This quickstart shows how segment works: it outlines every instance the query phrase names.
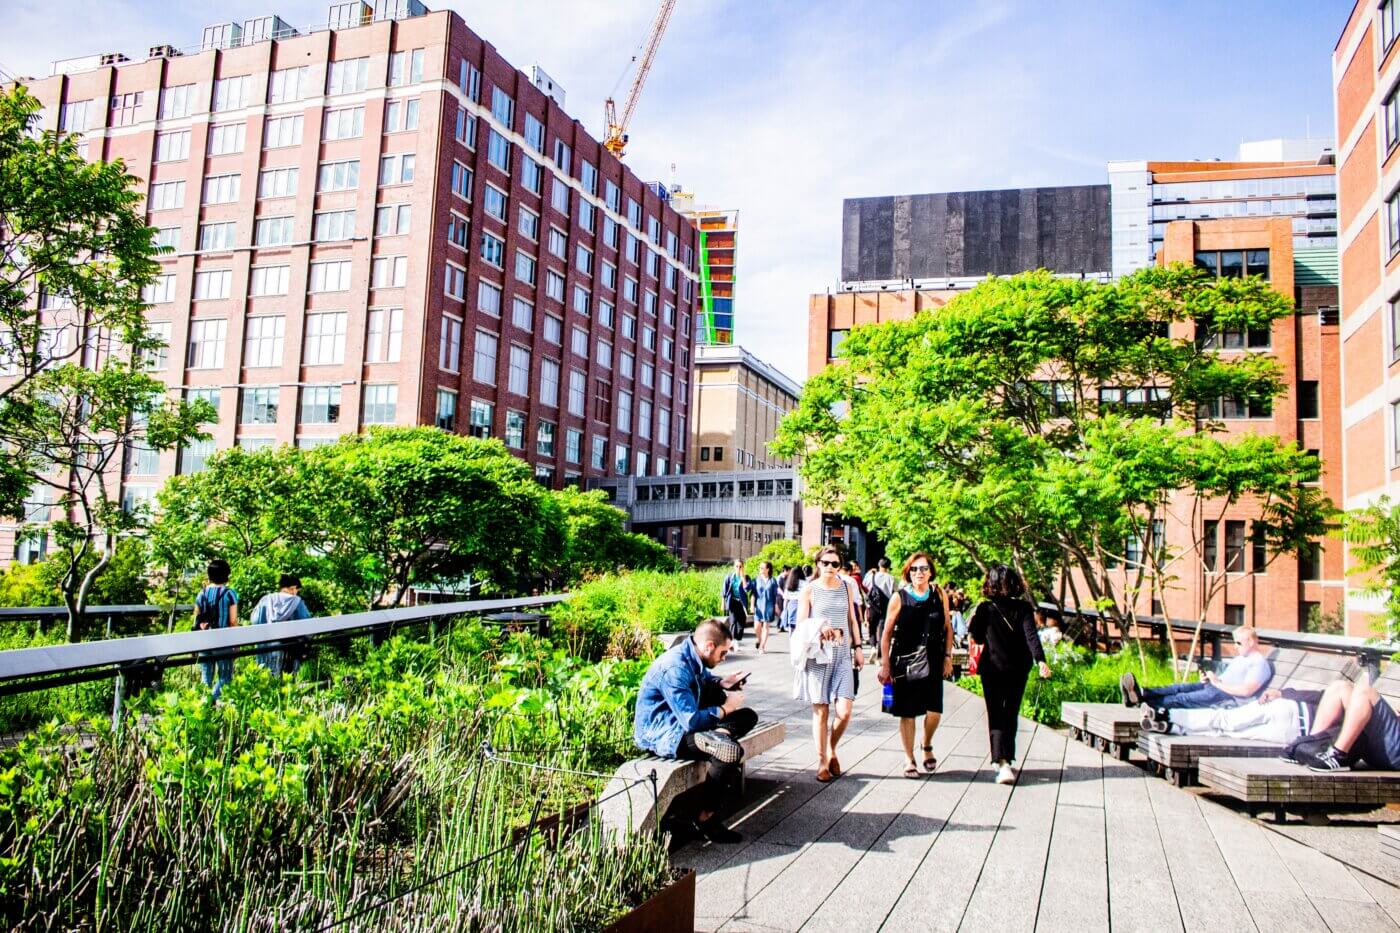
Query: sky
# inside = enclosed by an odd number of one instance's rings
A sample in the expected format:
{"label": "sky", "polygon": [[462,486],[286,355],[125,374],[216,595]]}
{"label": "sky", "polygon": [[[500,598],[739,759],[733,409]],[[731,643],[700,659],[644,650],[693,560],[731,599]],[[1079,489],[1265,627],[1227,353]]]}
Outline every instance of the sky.
{"label": "sky", "polygon": [[[808,296],[835,288],[839,279],[842,199],[860,196],[1105,182],[1108,159],[1232,158],[1241,140],[1334,135],[1330,57],[1353,0],[862,0],[679,0],[630,129],[627,162],[643,179],[682,183],[703,204],[739,209],[736,341],[799,381],[805,378]],[[518,68],[539,64],[565,89],[567,110],[600,136],[604,99],[628,92],[622,76],[646,35],[658,0],[428,0],[430,9],[452,8]],[[118,50],[139,58],[151,44],[197,45],[203,25],[273,13],[297,27],[326,21],[329,3],[304,0],[158,0],[5,0],[7,25],[0,33],[0,69],[12,75],[48,75],[52,60]]]}

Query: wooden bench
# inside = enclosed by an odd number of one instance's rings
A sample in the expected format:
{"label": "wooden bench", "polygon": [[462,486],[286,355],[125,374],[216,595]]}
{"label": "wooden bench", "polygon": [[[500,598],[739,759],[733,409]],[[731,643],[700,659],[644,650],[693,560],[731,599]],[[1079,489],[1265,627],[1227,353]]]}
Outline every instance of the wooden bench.
{"label": "wooden bench", "polygon": [[1264,810],[1272,810],[1276,820],[1282,822],[1285,812],[1369,812],[1391,803],[1400,803],[1400,772],[1359,770],[1329,773],[1314,773],[1302,765],[1273,758],[1201,757],[1197,765],[1200,784],[1212,791],[1243,802],[1253,816]]}
{"label": "wooden bench", "polygon": [[1137,747],[1147,758],[1150,766],[1160,775],[1178,787],[1183,787],[1197,782],[1198,761],[1203,757],[1253,758],[1276,757],[1284,747],[1263,741],[1221,736],[1199,735],[1168,735],[1140,730],[1137,740]]}
{"label": "wooden bench", "polygon": [[[601,794],[600,817],[604,826],[623,834],[655,831],[660,821],[676,798],[700,784],[704,780],[705,764],[698,761],[662,758],[654,755],[629,760],[619,767]],[[744,763],[776,747],[785,739],[785,724],[780,721],[760,721],[740,742],[744,749]],[[653,770],[656,774],[655,793],[649,777]]]}
{"label": "wooden bench", "polygon": [[1141,724],[1142,707],[1131,708],[1119,703],[1062,702],[1061,718],[1070,728],[1073,737],[1102,752],[1126,761],[1132,748],[1136,747]]}

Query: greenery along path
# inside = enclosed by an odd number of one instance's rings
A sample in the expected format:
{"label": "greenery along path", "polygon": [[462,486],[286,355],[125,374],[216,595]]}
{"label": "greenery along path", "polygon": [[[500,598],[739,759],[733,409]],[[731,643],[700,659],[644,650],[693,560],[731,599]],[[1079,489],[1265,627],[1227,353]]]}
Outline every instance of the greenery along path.
{"label": "greenery along path", "polygon": [[1400,878],[1376,860],[1358,860],[1346,854],[1375,849],[1374,826],[1284,827],[1279,831],[1071,741],[1059,730],[1022,719],[1018,747],[1025,761],[1016,786],[996,786],[987,763],[985,712],[980,698],[947,684],[944,722],[935,739],[938,773],[915,781],[900,777],[903,759],[894,719],[879,712],[879,684],[863,676],[855,719],[839,754],[847,775],[829,785],[816,784],[807,709],[791,701],[786,635],[769,642],[776,652],[760,657],[749,649],[721,669],[755,671],[746,694],[763,715],[788,719],[788,740],[755,762],[748,775],[748,794],[729,817],[746,838],[740,846],[688,846],[673,859],[698,870],[697,923],[701,930],[997,931],[1197,930],[1202,931],[1301,930],[1366,931],[1400,929]]}

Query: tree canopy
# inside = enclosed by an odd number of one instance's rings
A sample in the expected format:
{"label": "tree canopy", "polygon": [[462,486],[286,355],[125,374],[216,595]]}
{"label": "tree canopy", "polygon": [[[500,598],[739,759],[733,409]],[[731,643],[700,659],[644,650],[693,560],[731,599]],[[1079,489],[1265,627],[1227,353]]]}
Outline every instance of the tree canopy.
{"label": "tree canopy", "polygon": [[854,329],[842,346],[843,360],[807,381],[799,408],[784,420],[774,450],[781,456],[802,457],[807,498],[864,520],[897,554],[928,549],[960,576],[1001,560],[1019,567],[1039,594],[1053,598],[1062,580],[1087,587],[1076,602],[1100,605],[1120,620],[1132,609],[1139,586],[1168,584],[1176,560],[1200,559],[1198,547],[1169,551],[1160,540],[1144,547],[1136,579],[1121,588],[1103,568],[1126,560],[1129,541],[1147,544],[1155,521],[1171,515],[1191,528],[1246,499],[1256,504],[1272,554],[1294,549],[1325,531],[1332,507],[1315,487],[1301,485],[1319,474],[1317,458],[1275,437],[1229,432],[1218,416],[1221,405],[1267,407],[1283,388],[1278,364],[1269,354],[1215,352],[1219,334],[1269,330],[1272,322],[1293,312],[1292,302],[1260,279],[1218,279],[1186,266],[1147,269],[1109,285],[1059,278],[1043,271],[985,281],[931,314]]}

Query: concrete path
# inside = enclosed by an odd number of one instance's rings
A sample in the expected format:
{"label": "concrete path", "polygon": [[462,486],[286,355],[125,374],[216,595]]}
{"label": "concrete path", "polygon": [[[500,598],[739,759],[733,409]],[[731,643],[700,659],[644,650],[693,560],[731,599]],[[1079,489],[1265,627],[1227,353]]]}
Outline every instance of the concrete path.
{"label": "concrete path", "polygon": [[933,745],[939,764],[935,775],[905,780],[896,720],[882,713],[873,667],[862,679],[853,722],[838,751],[846,775],[829,785],[817,784],[808,708],[791,700],[792,673],[783,635],[770,640],[770,653],[759,657],[750,639],[719,671],[752,670],[746,699],[765,718],[787,719],[787,741],[749,765],[746,799],[736,802],[728,821],[746,837],[739,846],[691,845],[675,853],[675,861],[698,869],[697,927],[705,931],[1024,931],[1173,930],[1210,931],[1400,930],[1400,870],[1379,854],[1375,826],[1357,822],[1321,828],[1263,823],[1075,743],[1062,732],[1023,720],[1018,744],[1022,770],[1016,786],[995,785],[988,763],[985,713],[981,698],[945,684],[945,716]]}

